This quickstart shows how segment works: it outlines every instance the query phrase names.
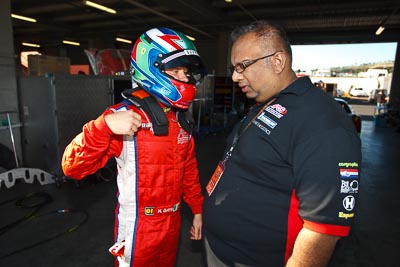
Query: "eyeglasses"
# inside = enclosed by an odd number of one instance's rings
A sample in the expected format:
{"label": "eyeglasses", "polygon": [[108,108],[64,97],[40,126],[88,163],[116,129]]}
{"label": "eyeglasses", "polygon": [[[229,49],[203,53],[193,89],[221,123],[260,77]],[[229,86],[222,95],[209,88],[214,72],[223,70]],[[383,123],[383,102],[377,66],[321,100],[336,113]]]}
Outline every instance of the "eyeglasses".
{"label": "eyeglasses", "polygon": [[242,62],[238,63],[234,66],[229,67],[230,70],[233,75],[234,70],[235,71],[240,74],[241,73],[243,73],[246,69],[247,68],[258,61],[262,59],[264,59],[276,55],[274,54],[281,52],[279,51],[273,53],[256,59]]}

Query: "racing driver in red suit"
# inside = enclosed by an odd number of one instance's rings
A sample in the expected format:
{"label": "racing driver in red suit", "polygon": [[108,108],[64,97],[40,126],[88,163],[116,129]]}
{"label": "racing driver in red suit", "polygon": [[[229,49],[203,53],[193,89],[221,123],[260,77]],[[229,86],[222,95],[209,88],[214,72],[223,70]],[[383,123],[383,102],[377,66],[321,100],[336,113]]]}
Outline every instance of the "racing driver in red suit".
{"label": "racing driver in red suit", "polygon": [[62,161],[62,168],[67,177],[81,179],[103,167],[113,156],[117,163],[118,204],[116,208],[115,235],[115,244],[110,248],[110,252],[117,257],[116,265],[140,267],[172,267],[175,263],[180,231],[180,208],[182,196],[194,214],[190,239],[201,239],[202,215],[202,197],[193,139],[191,134],[194,124],[193,119],[187,109],[195,97],[195,85],[206,75],[206,70],[192,42],[182,33],[166,28],[154,28],[141,35],[135,43],[131,58],[131,73],[133,89],[125,90],[122,94],[124,100],[120,103],[110,107],[96,119],[85,124],[82,132],[75,137],[65,150]]}

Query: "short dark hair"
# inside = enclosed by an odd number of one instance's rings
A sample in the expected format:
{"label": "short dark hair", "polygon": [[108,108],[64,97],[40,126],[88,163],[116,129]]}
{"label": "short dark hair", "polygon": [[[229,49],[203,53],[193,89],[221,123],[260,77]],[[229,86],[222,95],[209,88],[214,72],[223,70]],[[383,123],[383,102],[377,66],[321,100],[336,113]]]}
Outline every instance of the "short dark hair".
{"label": "short dark hair", "polygon": [[259,20],[251,23],[247,25],[240,26],[233,30],[231,34],[231,38],[232,42],[234,42],[244,35],[248,33],[254,33],[258,37],[260,37],[260,39],[267,40],[275,39],[281,45],[283,50],[289,55],[291,62],[292,60],[292,52],[291,45],[286,33],[282,27],[277,24],[271,23],[265,20]]}

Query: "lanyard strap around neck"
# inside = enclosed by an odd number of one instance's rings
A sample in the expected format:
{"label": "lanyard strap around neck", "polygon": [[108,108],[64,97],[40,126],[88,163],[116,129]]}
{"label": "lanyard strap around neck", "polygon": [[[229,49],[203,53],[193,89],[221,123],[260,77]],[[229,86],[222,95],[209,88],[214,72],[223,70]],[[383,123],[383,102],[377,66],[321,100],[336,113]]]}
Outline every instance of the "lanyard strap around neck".
{"label": "lanyard strap around neck", "polygon": [[242,128],[243,120],[240,124],[240,125],[235,133],[232,144],[229,150],[226,154],[224,159],[222,162],[222,163],[224,166],[230,157],[231,157],[232,153],[232,152],[236,146],[239,140],[247,129],[248,129],[255,119],[270,105],[278,98],[274,97],[263,106],[258,112],[247,124],[242,131]]}

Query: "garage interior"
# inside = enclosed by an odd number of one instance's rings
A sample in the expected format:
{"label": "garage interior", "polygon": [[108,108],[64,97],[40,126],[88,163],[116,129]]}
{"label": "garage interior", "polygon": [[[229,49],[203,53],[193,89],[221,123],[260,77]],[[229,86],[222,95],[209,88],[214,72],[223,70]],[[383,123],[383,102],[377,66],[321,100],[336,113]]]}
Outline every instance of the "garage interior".
{"label": "garage interior", "polygon": [[[293,45],[312,44],[336,44],[400,42],[400,3],[396,1],[335,1],[253,0],[228,2],[221,0],[176,1],[136,0],[99,0],[95,2],[116,10],[117,14],[110,14],[90,7],[78,0],[47,0],[41,1],[19,0],[5,0],[0,5],[0,19],[3,35],[0,39],[0,144],[9,149],[0,155],[12,160],[10,164],[0,169],[0,174],[17,167],[29,168],[33,173],[23,174],[28,182],[17,179],[7,176],[10,187],[0,182],[0,210],[3,214],[0,227],[16,220],[37,209],[39,216],[14,227],[9,231],[0,231],[0,247],[5,248],[0,255],[0,266],[21,266],[29,262],[33,266],[112,266],[114,260],[107,251],[112,242],[116,187],[113,172],[107,169],[78,183],[65,178],[59,168],[60,156],[65,146],[86,121],[97,116],[107,106],[117,101],[120,90],[129,86],[129,79],[106,75],[94,75],[93,70],[87,76],[57,74],[51,75],[29,75],[19,66],[19,53],[32,49],[21,44],[25,42],[39,44],[42,55],[66,58],[74,65],[89,65],[85,49],[112,49],[131,50],[132,44],[116,42],[117,37],[134,41],[140,34],[152,27],[171,27],[195,38],[195,44],[209,69],[208,81],[199,88],[198,102],[192,107],[198,121],[197,148],[202,186],[206,183],[221,155],[226,134],[237,117],[224,116],[236,96],[232,96],[233,85],[228,72],[230,47],[229,32],[237,26],[259,19],[265,19],[282,24]],[[361,136],[363,147],[362,186],[358,218],[350,236],[340,242],[330,266],[397,266],[397,250],[400,246],[399,216],[400,200],[396,193],[399,183],[397,162],[400,145],[399,133],[392,127],[376,127],[371,116],[364,116]],[[188,240],[190,217],[188,210],[183,209],[182,237],[177,267],[204,266],[201,244]],[[397,106],[396,99],[400,99],[400,47],[397,48],[392,80],[390,103]],[[39,191],[47,193],[36,197],[47,205],[20,210],[15,204],[17,200]],[[221,104],[212,108],[225,110],[206,120],[204,115],[214,114],[209,105],[217,102]],[[37,19],[34,23],[11,18],[12,13]],[[70,209],[76,212],[55,214],[52,210]],[[64,45],[61,40],[79,42],[80,46]],[[381,26],[385,28],[379,36],[375,33]],[[16,165],[13,151],[17,154]],[[221,94],[214,94],[217,88]]]}

